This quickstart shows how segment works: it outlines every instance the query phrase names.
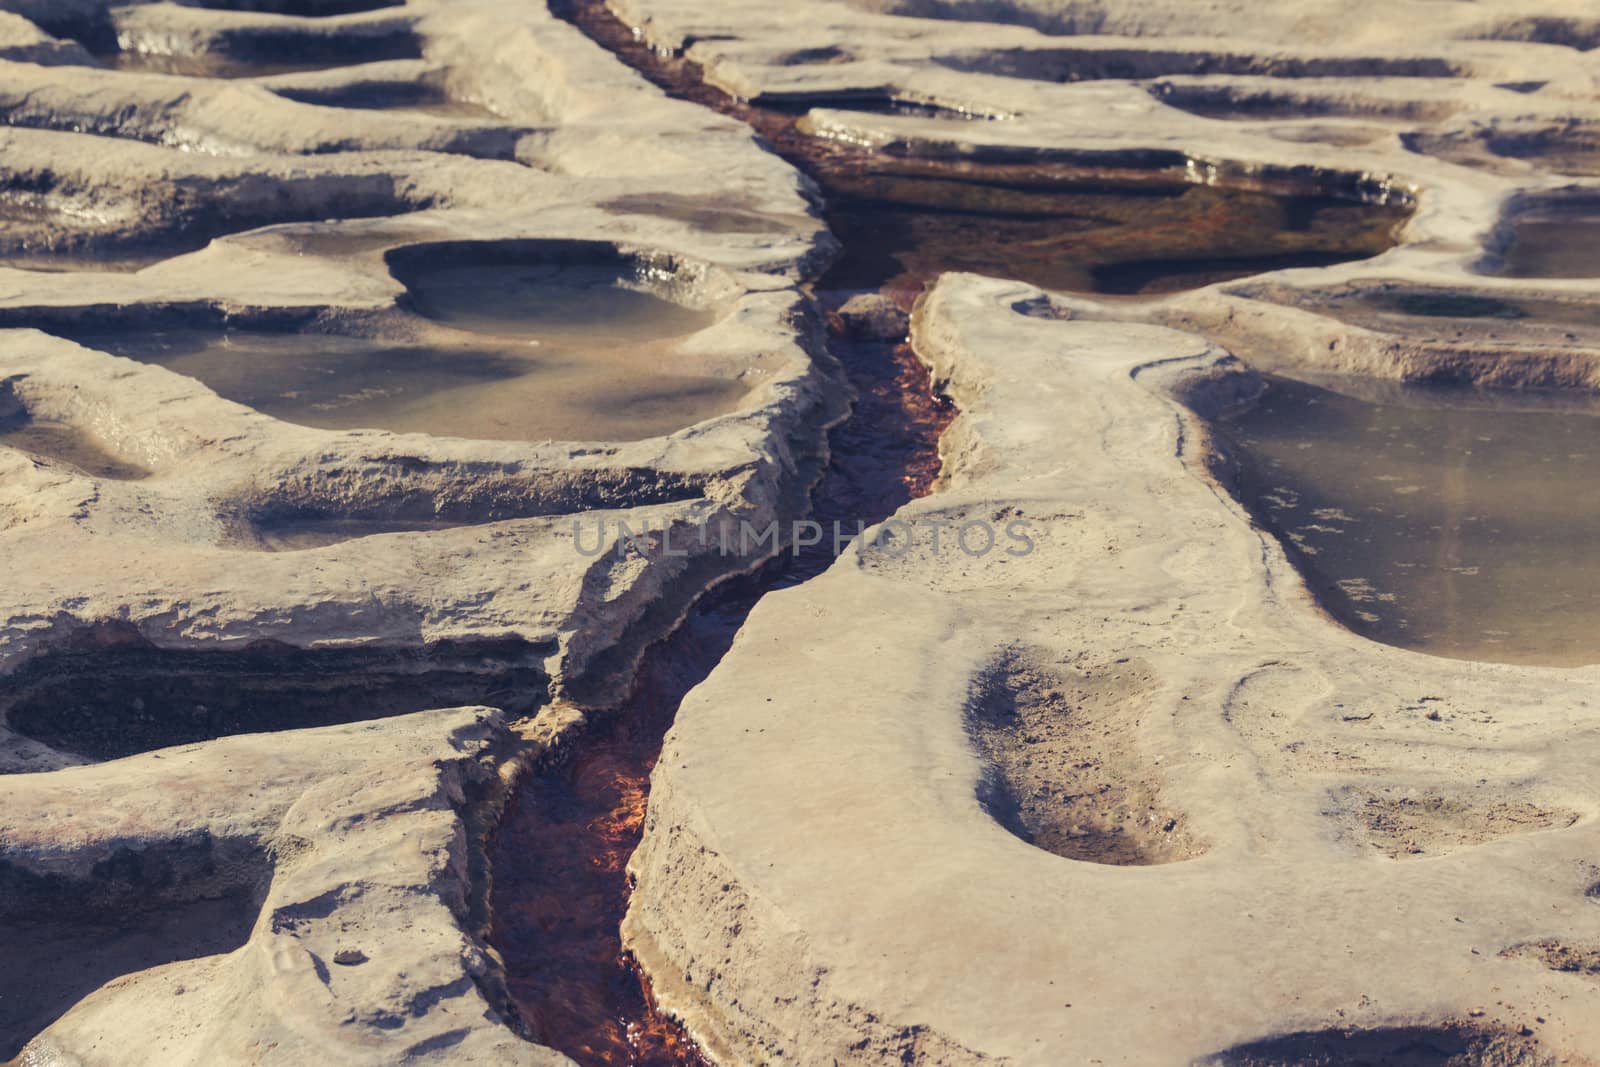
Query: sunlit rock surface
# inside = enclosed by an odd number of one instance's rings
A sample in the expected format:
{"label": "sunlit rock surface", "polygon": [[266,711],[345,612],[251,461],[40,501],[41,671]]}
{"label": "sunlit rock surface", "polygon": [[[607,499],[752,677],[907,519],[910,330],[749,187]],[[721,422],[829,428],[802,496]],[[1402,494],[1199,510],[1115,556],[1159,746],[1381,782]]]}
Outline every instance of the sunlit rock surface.
{"label": "sunlit rock surface", "polygon": [[[1598,272],[1584,249],[1594,21],[1583,5],[1351,5],[813,4],[803,18],[742,4],[619,0],[616,10],[658,46],[682,49],[713,84],[757,102],[806,112],[801,128],[895,153],[1185,167],[1195,179],[1415,198],[1399,247],[1376,258],[1132,300],[1038,291],[1009,281],[947,275],[914,316],[913,345],[962,412],[944,439],[944,486],[813,583],[764,600],[721,665],[685,702],[660,762],[626,935],[665,1004],[721,1063],[1578,1063],[1600,1056],[1600,990],[1585,963],[1596,933],[1595,671],[1442,659],[1361,640],[1324,611],[1284,550],[1231,496],[1236,461],[1211,426],[1259,394],[1261,370],[1383,383],[1594,389]],[[947,531],[1026,520],[1035,546],[1025,555],[963,553]],[[1546,662],[1600,662],[1600,650],[1574,630]],[[914,114],[931,105],[972,122]]]}
{"label": "sunlit rock surface", "polygon": [[[538,4],[285,5],[286,12],[16,3],[0,23],[0,111],[8,122],[0,196],[0,544],[8,569],[0,615],[0,781],[8,793],[0,849],[6,880],[0,1058],[36,1063],[560,1062],[517,1031],[489,948],[484,844],[513,778],[585,718],[567,700],[603,708],[628,687],[632,662],[710,583],[755,561],[718,554],[694,533],[798,515],[845,393],[819,340],[821,319],[796,284],[831,248],[794,172],[760,149],[747,127],[661,95]],[[713,207],[741,204],[752,225],[708,229],[627,206],[665,199]],[[513,718],[536,724],[531,742],[505,726]]]}
{"label": "sunlit rock surface", "polygon": [[[1415,208],[1382,254],[1161,293],[1133,270],[1113,297],[1043,291],[1007,278],[946,275],[911,316],[912,344],[962,413],[945,437],[941,490],[896,516],[913,544],[858,544],[822,577],[764,599],[718,669],[686,699],[657,771],[624,941],[709,1058],[722,1064],[1580,1063],[1600,1058],[1596,668],[1449,660],[1362,640],[1324,611],[1282,547],[1231,497],[1233,462],[1212,424],[1259,394],[1260,372],[1589,391],[1600,385],[1600,218],[1595,13],[1581,2],[1236,3],[613,0],[615,15],[729,96],[799,117],[794,132],[909,159],[1077,167],[1282,195]],[[750,563],[662,533],[796,518],[847,398],[806,291],[835,250],[814,187],[737,119],[667,95],[533,0],[298,1],[196,5],[0,0],[0,550],[8,566],[0,598],[0,961],[0,1056],[28,1063],[562,1063],[522,1035],[489,947],[484,841],[510,788],[627,689],[637,655],[713,583]],[[506,318],[557,269],[603,272],[594,321]],[[864,298],[841,309],[862,337],[898,339],[902,308]]]}

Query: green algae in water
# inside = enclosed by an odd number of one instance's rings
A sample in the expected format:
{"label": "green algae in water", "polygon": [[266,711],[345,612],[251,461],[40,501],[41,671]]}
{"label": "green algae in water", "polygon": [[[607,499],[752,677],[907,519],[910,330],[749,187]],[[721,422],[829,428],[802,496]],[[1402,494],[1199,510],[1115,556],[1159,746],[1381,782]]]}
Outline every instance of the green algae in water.
{"label": "green algae in water", "polygon": [[1282,540],[1327,609],[1355,631],[1378,641],[1452,658],[1557,666],[1600,662],[1600,496],[1595,492],[1600,451],[1600,401],[1566,402],[1556,410],[1534,410],[1495,393],[1402,386],[1372,402],[1275,376],[1259,405],[1218,425],[1239,460],[1237,493],[1261,523]]}

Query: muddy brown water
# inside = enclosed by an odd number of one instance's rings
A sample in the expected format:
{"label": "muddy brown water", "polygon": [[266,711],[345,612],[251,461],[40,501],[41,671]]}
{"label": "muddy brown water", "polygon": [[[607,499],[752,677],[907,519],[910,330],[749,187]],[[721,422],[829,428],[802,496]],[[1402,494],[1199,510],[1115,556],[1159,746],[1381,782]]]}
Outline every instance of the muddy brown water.
{"label": "muddy brown water", "polygon": [[[555,1047],[582,1065],[701,1066],[705,1061],[677,1026],[655,1009],[644,981],[623,952],[619,931],[630,894],[625,865],[642,837],[651,773],[682,698],[718,664],[746,616],[765,593],[801,583],[825,570],[833,560],[831,543],[777,557],[751,576],[730,581],[702,599],[673,633],[647,651],[628,700],[598,717],[598,726],[577,741],[563,761],[529,780],[510,804],[493,844],[492,942],[505,959],[510,988],[529,1039]],[[859,397],[850,418],[830,431],[830,459],[812,496],[813,518],[829,530],[836,521],[846,529],[885,518],[906,502],[929,492],[939,469],[937,442],[955,411],[933,395],[927,371],[906,345],[849,339],[836,322],[831,343]]]}
{"label": "muddy brown water", "polygon": [[[805,135],[793,111],[749,106],[707,88],[689,64],[653,53],[595,2],[556,7],[601,43],[676,94],[746,120],[823,188],[826,218],[845,250],[817,287],[825,307],[834,308],[851,292],[882,290],[906,305],[942,270],[973,270],[1062,289],[1118,293],[1163,292],[1287,266],[1315,265],[1372,255],[1392,245],[1405,205],[1192,184],[1170,167],[1106,171],[1053,163],[932,160],[870,153]],[[648,988],[623,953],[618,929],[629,899],[625,865],[641,836],[651,772],[682,696],[716,666],[746,614],[766,592],[805,581],[831,563],[831,552],[812,550],[799,557],[786,556],[707,595],[674,632],[647,653],[624,704],[598,712],[590,729],[546,772],[531,776],[507,811],[493,845],[493,943],[505,959],[509,984],[526,1035],[584,1064],[694,1065],[704,1062],[689,1040],[651,1005]],[[519,382],[558,373],[564,344],[612,346],[643,355],[607,381],[575,376],[566,393],[541,395],[596,435],[600,419],[648,422],[653,402],[677,420],[735,401],[704,383],[660,382],[661,341],[693,326],[671,302],[565,270],[523,275],[441,274],[414,290],[413,310],[443,327],[494,341],[453,349],[241,331],[97,338],[98,345],[190,373],[233,398],[294,421],[452,431],[445,413],[470,413],[471,436],[486,436],[487,412]],[[830,433],[830,458],[812,500],[818,521],[875,522],[930,488],[938,470],[937,439],[955,413],[933,397],[926,371],[905,344],[850,339],[836,326],[831,344],[858,396],[852,416]],[[163,703],[190,710],[200,736],[230,726],[213,718],[256,715],[252,682],[238,708],[225,700],[240,684],[213,670],[214,683],[180,675],[154,693]],[[86,752],[123,735],[86,712],[70,739]],[[571,280],[559,298],[538,299],[538,286],[559,284]],[[336,691],[327,697],[330,714],[344,714],[346,701]],[[655,205],[656,211],[692,211],[677,203]],[[126,706],[135,723],[146,708]]]}
{"label": "muddy brown water", "polygon": [[1153,178],[1108,182],[1053,166],[877,159],[827,173],[828,222],[846,249],[830,275],[839,288],[917,288],[920,281],[946,271],[967,271],[1032,283],[1046,289],[1119,294],[1173,292],[1282,268],[1321,266],[1374,255],[1393,244],[1393,231],[1408,210],[1319,196],[1287,196]]}
{"label": "muddy brown water", "polygon": [[[869,151],[849,143],[807,135],[803,101],[741,102],[706,83],[697,67],[683,58],[659,55],[596,0],[556,0],[552,9],[671,94],[748,122],[786,159],[816,180],[823,194],[824,218],[845,247],[822,288],[915,290],[942,271],[975,271],[1058,289],[1122,294],[1170,292],[1283,268],[1325,265],[1373,256],[1393,246],[1413,205],[1399,197],[1265,191],[1245,183],[1203,185],[1188,181],[1184,163],[1161,159],[1148,166],[1094,167],[1048,160],[996,161]],[[881,100],[864,110],[893,110],[902,102]]]}
{"label": "muddy brown water", "polygon": [[103,329],[67,332],[71,339],[86,346],[151,363],[199,380],[223,397],[287,422],[329,430],[370,429],[491,440],[634,440],[668,434],[736,408],[748,389],[738,380],[676,371],[675,342],[713,322],[715,316],[621,284],[613,267],[534,265],[449,266],[412,279],[415,312],[450,329],[433,342],[385,341],[363,337],[240,329]]}
{"label": "muddy brown water", "polygon": [[1237,493],[1261,523],[1283,541],[1318,597],[1334,616],[1358,633],[1389,644],[1454,658],[1568,667],[1600,661],[1600,500],[1594,492],[1594,468],[1600,460],[1600,401],[1559,395],[1542,407],[1535,396],[1471,390],[1393,386],[1368,399],[1275,376],[1257,406],[1217,424],[1238,462]]}
{"label": "muddy brown water", "polygon": [[[554,4],[552,9],[673,94],[747,120],[824,189],[825,216],[845,249],[815,288],[830,312],[853,292],[883,291],[907,309],[938,272],[970,269],[1057,288],[1116,292],[1164,291],[1271,269],[1374,255],[1390,245],[1405,208],[1189,185],[1168,174],[1111,175],[1043,165],[958,163],[884,157],[804,136],[791,114],[736,102],[705,85],[691,64],[655,54],[598,2]],[[560,1050],[583,1065],[699,1065],[705,1061],[679,1028],[654,1008],[646,983],[622,950],[619,928],[628,904],[627,862],[642,835],[651,771],[683,696],[716,666],[748,612],[765,592],[806,581],[832,562],[831,549],[780,559],[707,595],[673,633],[647,652],[627,702],[596,715],[596,726],[547,772],[530,776],[511,804],[493,843],[492,941],[506,962],[509,983],[527,1037]],[[927,372],[906,343],[852,339],[835,319],[830,343],[858,396],[852,415],[830,433],[830,458],[811,502],[818,522],[875,522],[930,489],[939,470],[938,439],[955,412],[932,394]],[[683,215],[694,205],[634,199],[612,209]]]}

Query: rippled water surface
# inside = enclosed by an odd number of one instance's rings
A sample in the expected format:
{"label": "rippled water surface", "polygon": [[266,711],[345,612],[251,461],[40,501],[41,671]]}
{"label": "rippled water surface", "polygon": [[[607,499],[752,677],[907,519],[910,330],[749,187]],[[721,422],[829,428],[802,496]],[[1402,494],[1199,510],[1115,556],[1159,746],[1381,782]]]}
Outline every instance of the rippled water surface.
{"label": "rippled water surface", "polygon": [[1219,426],[1239,457],[1239,494],[1261,522],[1285,541],[1328,610],[1359,633],[1387,643],[1456,658],[1563,666],[1600,662],[1600,402],[1550,399],[1550,409],[1531,409],[1534,398],[1471,391],[1394,387],[1362,399],[1284,378],[1273,378],[1260,404]]}

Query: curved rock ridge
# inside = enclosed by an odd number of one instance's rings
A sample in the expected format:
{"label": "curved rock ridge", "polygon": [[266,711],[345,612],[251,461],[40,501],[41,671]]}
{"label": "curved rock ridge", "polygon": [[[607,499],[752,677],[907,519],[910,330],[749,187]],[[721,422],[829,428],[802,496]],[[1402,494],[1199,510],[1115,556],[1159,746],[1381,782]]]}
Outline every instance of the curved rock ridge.
{"label": "curved rock ridge", "polygon": [[[751,561],[665,552],[663,529],[693,530],[743,519],[758,524],[793,513],[813,475],[823,427],[838,416],[841,392],[819,343],[815,314],[792,280],[828,250],[797,175],[758,148],[747,128],[661,96],[536,5],[456,4],[408,7],[441,85],[468,78],[485,108],[543,116],[533,167],[365,145],[334,153],[262,138],[227,160],[136,142],[185,140],[150,133],[178,107],[231,91],[284,105],[277,125],[221,106],[239,132],[293,131],[319,108],[280,99],[256,83],[90,69],[34,84],[39,66],[5,63],[23,105],[101,133],[9,130],[6,176],[46,211],[17,219],[11,245],[34,269],[0,271],[0,323],[89,337],[188,327],[362,337],[432,338],[444,328],[403,313],[408,296],[386,262],[407,249],[434,260],[441,245],[511,249],[577,241],[647,258],[672,299],[711,309],[716,323],[674,344],[683,372],[737,384],[745,393],[736,410],[671,435],[630,442],[488,442],[294,426],[225,401],[193,380],[19,328],[8,331],[3,383],[5,429],[44,427],[6,450],[3,526],[17,567],[0,654],[10,669],[78,629],[114,620],[164,648],[240,648],[253,641],[405,647],[438,640],[514,637],[555,650],[547,668],[556,692],[590,672],[585,691],[601,702],[626,679],[585,665],[602,654],[620,663],[711,580]],[[758,230],[709,232],[651,212],[660,197],[718,203],[733,187]],[[287,18],[155,5],[118,11],[115,17],[229,28]],[[169,257],[130,273],[84,275],[123,248]],[[391,16],[379,13],[316,20],[318,34]],[[420,131],[441,120],[397,113],[394,123]],[[597,167],[625,144],[638,165]],[[654,532],[616,551],[620,526]],[[200,48],[174,30],[162,48]],[[63,95],[81,91],[86,111],[73,114]],[[580,532],[608,550],[577,552]],[[597,108],[595,92],[612,93],[617,109]],[[265,221],[340,218],[250,229]],[[189,254],[169,254],[236,230]],[[352,223],[352,213],[398,217]],[[358,127],[364,110],[338,109]],[[321,151],[305,161],[281,153]]]}
{"label": "curved rock ridge", "polygon": [[[1312,3],[1246,16],[1237,5],[1089,3],[817,3],[801,27],[778,12],[681,0],[616,0],[608,6],[660,49],[679,49],[715,86],[756,103],[805,112],[799,127],[816,135],[898,154],[988,161],[1078,163],[1132,172],[1178,169],[1193,179],[1367,198],[1412,198],[1417,207],[1394,248],[1379,257],[1212,286],[1166,300],[1065,301],[1083,317],[1155,322],[1201,333],[1262,368],[1338,372],[1401,380],[1594,389],[1600,381],[1594,324],[1600,311],[1600,262],[1585,254],[1597,200],[1583,181],[1600,173],[1592,107],[1594,77],[1586,32],[1594,17],[1579,4],[1387,5],[1356,35],[1349,5]],[[1557,249],[1529,265],[1517,242],[1520,227],[1545,221],[1571,233],[1572,252]],[[1450,308],[1454,297],[1511,304],[1506,316]],[[1358,306],[1375,292],[1394,300],[1377,315]],[[961,122],[930,120],[929,106],[978,120]]]}
{"label": "curved rock ridge", "polygon": [[[531,759],[543,742],[531,731],[519,740],[496,710],[451,710],[294,734],[239,737],[54,773],[0,778],[5,804],[0,874],[7,888],[0,920],[10,926],[5,997],[8,1041],[18,1025],[49,1029],[19,1057],[29,1067],[157,1062],[558,1064],[568,1060],[518,1039],[503,1023],[506,1002],[490,952],[478,936],[484,920],[480,836],[497,807],[502,765],[517,753]],[[218,955],[211,927],[225,923],[237,929],[239,941]],[[131,933],[145,926],[162,931],[162,942],[150,949]],[[73,925],[99,940],[74,940]]]}
{"label": "curved rock ridge", "polygon": [[[488,872],[482,846],[514,777],[628,688],[636,658],[708,587],[762,560],[717,551],[721,528],[797,517],[847,399],[814,303],[800,286],[833,252],[805,180],[759,145],[746,126],[665,97],[534,2],[301,0],[183,5],[5,0],[0,11],[0,545],[9,577],[0,607],[1,938],[34,985],[0,992],[0,1057],[29,1063],[565,1063],[521,1037],[485,933]],[[137,342],[188,330],[226,350],[231,338],[267,337],[281,349],[369,344],[475,354],[531,338],[433,313],[418,278],[430,265],[559,272],[572,259],[618,264],[617,288],[655,300],[689,325],[642,347],[654,371],[700,386],[718,401],[677,420],[535,440],[307,426],[169,368]],[[700,226],[715,211],[737,212],[739,225]]]}
{"label": "curved rock ridge", "polygon": [[[1558,671],[1447,661],[1361,641],[1321,612],[1277,544],[1258,532],[1213,476],[1205,420],[1254,393],[1255,373],[1200,337],[1153,326],[1040,316],[1047,295],[1020,284],[947,274],[917,309],[913,343],[962,412],[944,438],[944,490],[895,515],[921,537],[860,545],[818,580],[763,600],[719,668],[686,699],[655,775],[647,836],[631,867],[639,882],[624,932],[667,1006],[722,1063],[1185,1063],[1281,1035],[1474,1025],[1488,1037],[1460,1036],[1462,1049],[1505,1047],[1494,1034],[1529,1032],[1531,1062],[1600,1055],[1593,983],[1499,951],[1535,940],[1587,943],[1600,921],[1589,899],[1599,798],[1588,770],[1599,744],[1592,699],[1600,669]],[[1109,738],[1117,759],[1093,763],[1121,790],[1155,789],[1170,823],[1124,822],[1126,843],[1180,834],[1203,845],[1156,866],[1107,866],[1107,853],[1062,857],[1018,839],[996,814],[983,755],[969,737],[972,696],[1024,634],[1030,671],[1051,663],[1050,698],[1094,726],[1079,742]],[[928,525],[1025,520],[1031,553],[934,551]]]}
{"label": "curved rock ridge", "polygon": [[[942,493],[908,507],[821,577],[763,600],[720,667],[686,701],[657,769],[625,937],[667,1008],[720,1064],[1274,1063],[1338,1057],[1477,1064],[1600,1061],[1600,986],[1572,962],[1597,943],[1595,668],[1561,671],[1439,660],[1362,641],[1322,613],[1281,549],[1230,499],[1206,421],[1257,393],[1257,369],[1352,372],[1377,379],[1595,389],[1598,286],[1582,245],[1596,223],[1595,18],[1579,0],[1198,6],[1173,0],[819,0],[800,9],[702,0],[609,0],[651,45],[691,58],[722,91],[803,116],[798,131],[897,154],[1065,164],[1416,206],[1399,247],[1374,259],[1211,286],[1179,297],[1093,300],[975,276],[946,276],[918,306],[912,340],[962,414],[945,438]],[[510,781],[626,688],[637,657],[705,588],[752,564],[671,534],[794,517],[845,399],[803,282],[831,255],[811,186],[736,121],[660,93],[533,0],[213,0],[194,4],[0,1],[0,537],[12,577],[0,599],[0,844],[0,939],[42,962],[0,1049],[29,1063],[565,1062],[519,1038],[484,931],[484,835]],[[492,241],[504,248],[586,242],[645,266],[639,286],[715,320],[662,348],[664,362],[745,390],[729,411],[644,439],[507,442],[300,426],[230,401],[192,379],[64,339],[173,326],[361,339],[439,337],[406,283],[406,263]],[[292,702],[261,689],[261,663],[291,664]]]}
{"label": "curved rock ridge", "polygon": [[[909,506],[821,578],[763,601],[718,669],[686,699],[657,770],[625,938],[671,1010],[719,1063],[1587,1063],[1600,1057],[1594,983],[1525,946],[1590,946],[1594,937],[1594,667],[1560,670],[1442,660],[1360,640],[1322,612],[1285,554],[1235,503],[1207,422],[1257,394],[1261,369],[1385,380],[1594,390],[1599,263],[1581,252],[1593,219],[1593,13],[1577,3],[1382,6],[1308,3],[1250,13],[1233,4],[818,2],[801,18],[777,9],[683,0],[607,0],[645,39],[698,65],[712,85],[757,105],[802,112],[800,130],[894,154],[1185,171],[1191,179],[1415,201],[1398,247],[1376,258],[1132,300],[1041,292],[1010,281],[947,275],[918,308],[912,340],[962,414],[946,435],[944,492]],[[1020,519],[1035,532],[1031,553],[964,553],[947,531]],[[1085,847],[1109,822],[1117,848]]]}

